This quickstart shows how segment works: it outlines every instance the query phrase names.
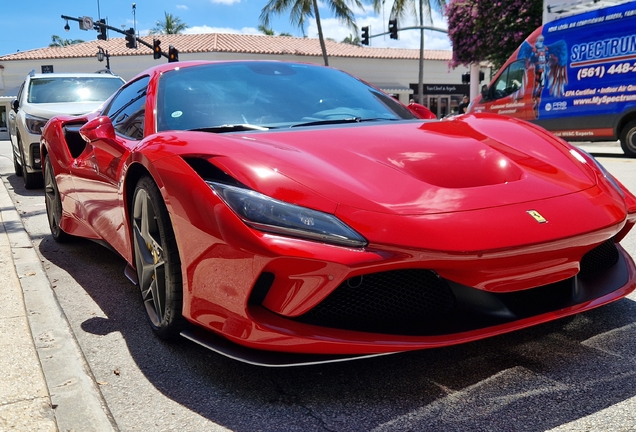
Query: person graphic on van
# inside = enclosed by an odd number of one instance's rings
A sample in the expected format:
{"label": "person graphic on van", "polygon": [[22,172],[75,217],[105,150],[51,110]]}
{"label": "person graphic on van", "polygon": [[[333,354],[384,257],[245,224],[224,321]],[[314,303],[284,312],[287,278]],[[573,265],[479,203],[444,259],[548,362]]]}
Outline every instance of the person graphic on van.
{"label": "person graphic on van", "polygon": [[527,70],[534,66],[534,80],[532,94],[533,109],[535,118],[539,118],[539,108],[542,94],[547,79],[550,95],[555,97],[559,97],[563,95],[565,91],[565,86],[568,82],[567,75],[567,45],[565,41],[561,40],[549,45],[544,44],[544,35],[539,35],[533,46],[525,40],[519,50],[517,59],[526,59],[526,74],[524,74],[524,84],[527,83]]}

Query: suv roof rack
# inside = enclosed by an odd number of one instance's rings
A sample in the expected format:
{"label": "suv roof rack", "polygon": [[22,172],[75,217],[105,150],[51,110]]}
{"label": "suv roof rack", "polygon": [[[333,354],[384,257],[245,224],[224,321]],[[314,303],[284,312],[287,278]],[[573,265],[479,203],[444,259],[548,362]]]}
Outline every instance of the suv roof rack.
{"label": "suv roof rack", "polygon": [[94,72],[100,74],[109,74],[115,76],[117,75],[115,74],[109,69],[103,68],[105,69],[101,69]]}

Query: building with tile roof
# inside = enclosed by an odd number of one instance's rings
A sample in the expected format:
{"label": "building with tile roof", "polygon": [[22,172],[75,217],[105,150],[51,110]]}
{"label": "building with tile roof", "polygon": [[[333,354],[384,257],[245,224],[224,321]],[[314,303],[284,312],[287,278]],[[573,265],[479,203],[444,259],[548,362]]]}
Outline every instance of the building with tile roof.
{"label": "building with tile roof", "polygon": [[[26,75],[32,70],[36,72],[92,72],[106,67],[106,62],[98,62],[96,55],[100,48],[109,55],[110,70],[127,80],[144,70],[168,59],[154,60],[151,48],[139,43],[137,49],[127,49],[125,38],[111,38],[106,41],[95,40],[63,47],[49,47],[4,55],[0,55],[0,105],[15,96]],[[324,64],[318,39],[277,36],[211,33],[184,35],[158,35],[163,52],[167,52],[170,45],[178,49],[180,60],[217,60],[262,59]],[[417,89],[419,65],[419,49],[378,48],[354,45],[325,40],[330,66],[343,70],[368,82],[399,98],[403,103],[407,103]],[[451,51],[437,50],[424,50],[424,86],[425,104],[442,116],[460,101],[462,95],[468,93],[468,86],[462,84],[461,76],[468,68],[450,69]],[[152,46],[153,36],[138,38]]]}

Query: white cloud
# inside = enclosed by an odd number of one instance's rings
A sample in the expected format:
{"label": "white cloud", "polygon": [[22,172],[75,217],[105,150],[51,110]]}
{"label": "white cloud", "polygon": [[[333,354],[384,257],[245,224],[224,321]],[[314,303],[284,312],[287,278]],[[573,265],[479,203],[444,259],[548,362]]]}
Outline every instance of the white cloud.
{"label": "white cloud", "polygon": [[189,8],[185,5],[176,5],[176,8],[179,9],[184,10],[188,10]]}
{"label": "white cloud", "polygon": [[217,4],[231,5],[235,3],[239,3],[241,1],[239,0],[211,0],[212,3]]}
{"label": "white cloud", "polygon": [[184,32],[184,34],[194,34],[217,33],[242,34],[262,34],[257,28],[249,27],[244,27],[240,29],[229,28],[225,27],[212,27],[206,25],[202,26],[196,26],[187,28]]}
{"label": "white cloud", "polygon": [[[379,36],[370,38],[370,46],[377,47],[411,48],[416,49],[420,47],[420,32],[416,29],[399,31],[399,40],[390,40],[389,35]],[[353,30],[346,26],[336,18],[327,18],[321,20],[324,35],[339,42],[351,34],[353,34]],[[359,29],[364,26],[370,26],[370,35],[374,35],[388,31],[388,11],[383,19],[381,15],[370,14],[366,16],[357,16],[356,21]],[[451,46],[450,41],[445,33],[429,30],[425,30],[425,49],[442,50],[450,50]],[[433,27],[445,29],[447,25],[444,18],[438,13],[433,12]],[[317,37],[317,28],[315,19],[311,19],[307,31],[308,37]],[[410,22],[398,23],[399,28],[415,26],[415,18]]]}
{"label": "white cloud", "polygon": [[[356,10],[356,22],[359,29],[364,26],[370,26],[370,34],[374,35],[388,31],[388,23],[390,7],[390,3],[384,12],[374,13],[371,5],[367,5],[364,10]],[[399,31],[399,40],[390,40],[389,35],[379,36],[370,39],[370,47],[386,47],[418,49],[420,44],[420,32],[416,29]],[[323,18],[321,22],[325,37],[339,42],[355,32],[335,18]],[[222,27],[212,27],[205,25],[191,27],[185,30],[185,34],[216,33],[247,34],[262,34],[257,28],[251,27],[238,28]],[[425,49],[438,50],[451,50],[451,44],[446,34],[441,32],[425,30]],[[447,25],[445,18],[439,12],[433,12],[433,27],[445,29]],[[317,28],[315,19],[310,19],[307,24],[306,31],[307,37],[317,38]],[[416,20],[414,16],[411,20],[404,20],[398,23],[399,28],[416,26]],[[229,4],[239,0],[212,0],[220,3]],[[322,16],[329,16],[329,11],[321,7]],[[318,4],[324,6],[324,2]],[[427,26],[431,24],[425,22]]]}

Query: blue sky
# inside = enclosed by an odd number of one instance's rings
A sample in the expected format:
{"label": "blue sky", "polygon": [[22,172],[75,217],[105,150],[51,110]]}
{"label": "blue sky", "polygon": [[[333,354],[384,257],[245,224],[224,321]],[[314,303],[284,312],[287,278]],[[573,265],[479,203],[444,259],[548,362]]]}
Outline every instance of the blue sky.
{"label": "blue sky", "polygon": [[[9,54],[48,46],[52,35],[57,35],[65,39],[76,39],[91,40],[96,39],[97,32],[80,30],[78,22],[69,22],[70,32],[64,32],[65,22],[60,15],[79,17],[88,16],[96,20],[100,17],[105,18],[110,26],[120,28],[133,27],[133,20],[140,35],[145,36],[158,20],[164,18],[164,11],[177,16],[189,26],[185,33],[208,33],[212,32],[229,33],[260,34],[258,30],[260,11],[268,0],[137,0],[134,16],[132,2],[117,0],[59,0],[55,1],[45,0],[17,1],[13,0],[0,0],[0,55]],[[386,13],[375,14],[370,5],[363,10],[354,10],[358,27],[370,25],[372,35],[387,31],[387,23],[392,0],[386,0]],[[321,20],[326,37],[340,41],[353,32],[332,16],[327,8],[319,0]],[[400,41],[389,40],[388,35],[371,39],[371,46],[386,47],[419,48],[419,31],[400,31]],[[444,33],[425,31],[425,49],[451,49],[449,41]],[[272,29],[277,33],[286,32],[296,36],[304,35],[300,29],[290,25],[288,15],[281,15],[272,20]],[[313,18],[305,28],[306,36],[317,37],[317,29]],[[434,13],[433,26],[446,28],[445,19],[438,13]],[[415,23],[400,22],[399,27],[406,27]]]}

